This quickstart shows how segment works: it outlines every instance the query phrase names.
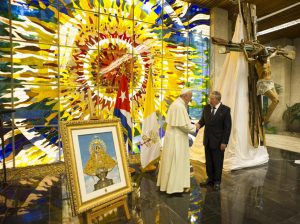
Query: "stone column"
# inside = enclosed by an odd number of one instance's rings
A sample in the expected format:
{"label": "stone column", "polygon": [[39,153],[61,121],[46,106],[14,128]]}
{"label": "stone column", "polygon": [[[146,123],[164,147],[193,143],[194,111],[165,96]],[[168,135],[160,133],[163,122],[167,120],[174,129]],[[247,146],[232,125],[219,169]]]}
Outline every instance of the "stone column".
{"label": "stone column", "polygon": [[296,38],[293,42],[294,42],[294,46],[296,50],[296,56],[295,60],[292,61],[292,65],[291,82],[291,94],[290,105],[292,105],[296,103],[300,103],[300,90],[299,86],[300,80],[300,38]]}
{"label": "stone column", "polygon": [[[299,86],[300,80],[300,38],[297,38],[293,40],[293,41],[296,52],[296,56],[295,60],[292,61],[292,65],[291,82],[290,92],[291,96],[290,97],[290,101],[289,106],[291,106],[295,104],[296,103],[300,103],[300,90]],[[291,126],[292,130],[295,131],[300,132],[300,121],[295,121]]]}
{"label": "stone column", "polygon": [[[228,11],[223,9],[218,8],[214,8],[212,9],[211,10],[211,26],[210,30],[211,34],[211,37],[221,38],[225,40],[229,40],[228,35]],[[226,54],[219,54],[218,51],[218,46],[216,45],[212,45],[211,52],[211,63],[210,72],[211,84],[213,88],[213,86],[221,71],[224,62],[226,57]]]}

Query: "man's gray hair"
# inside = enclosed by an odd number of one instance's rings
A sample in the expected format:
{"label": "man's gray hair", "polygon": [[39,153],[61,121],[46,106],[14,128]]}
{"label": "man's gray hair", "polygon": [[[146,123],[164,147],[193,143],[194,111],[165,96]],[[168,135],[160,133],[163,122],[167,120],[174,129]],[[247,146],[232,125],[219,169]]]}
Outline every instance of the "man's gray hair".
{"label": "man's gray hair", "polygon": [[218,91],[212,91],[210,94],[210,95],[215,97],[218,101],[221,101],[221,93]]}

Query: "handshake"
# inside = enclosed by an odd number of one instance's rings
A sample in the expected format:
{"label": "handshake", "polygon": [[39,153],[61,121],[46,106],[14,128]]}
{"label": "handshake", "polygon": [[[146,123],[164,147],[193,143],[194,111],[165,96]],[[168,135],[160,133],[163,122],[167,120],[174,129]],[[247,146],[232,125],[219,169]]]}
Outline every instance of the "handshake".
{"label": "handshake", "polygon": [[201,127],[199,123],[198,122],[196,123],[194,122],[190,122],[196,126],[196,130],[198,131]]}
{"label": "handshake", "polygon": [[198,122],[196,123],[192,122],[190,123],[196,126],[196,132],[194,133],[189,133],[191,134],[195,137],[196,137],[200,128],[200,124]]}

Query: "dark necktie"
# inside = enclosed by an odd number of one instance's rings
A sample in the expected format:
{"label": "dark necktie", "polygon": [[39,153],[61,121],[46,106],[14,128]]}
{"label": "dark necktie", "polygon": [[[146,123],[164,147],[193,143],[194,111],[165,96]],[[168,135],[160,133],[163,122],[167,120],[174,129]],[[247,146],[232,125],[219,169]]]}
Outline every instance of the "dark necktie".
{"label": "dark necktie", "polygon": [[217,108],[213,107],[211,113],[211,117],[213,117],[215,112],[215,109]]}

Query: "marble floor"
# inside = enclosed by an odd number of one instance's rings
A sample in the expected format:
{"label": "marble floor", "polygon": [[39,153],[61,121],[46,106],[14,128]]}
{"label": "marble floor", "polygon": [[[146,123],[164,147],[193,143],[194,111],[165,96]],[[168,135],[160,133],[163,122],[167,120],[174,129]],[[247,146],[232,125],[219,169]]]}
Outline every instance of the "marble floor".
{"label": "marble floor", "polygon": [[272,147],[283,149],[294,152],[296,152],[300,153],[300,137],[282,135],[278,134],[266,134],[266,138],[267,146]]}
{"label": "marble floor", "polygon": [[[141,173],[137,172],[131,177],[134,184],[134,191],[128,196],[128,203],[132,220],[127,221],[123,209],[115,209],[100,219],[98,223],[122,224],[123,223],[154,224],[206,223],[212,224],[217,223],[247,223],[251,224],[258,223],[271,223],[294,224],[299,223],[300,217],[300,164],[294,163],[300,159],[299,153],[268,147],[270,158],[269,163],[263,166],[245,169],[224,173],[220,192],[209,188],[199,187],[199,183],[205,179],[205,166],[197,161],[191,161],[191,184],[192,188],[190,193],[186,193],[169,195],[159,192],[155,185],[156,179],[156,173]],[[52,168],[44,172],[36,172],[28,170],[26,172],[31,174],[30,178],[20,173],[9,179],[8,185],[0,188],[0,222],[9,224],[18,223],[83,223],[83,217],[72,217],[70,202],[70,196],[67,190],[67,180],[64,171],[59,170],[55,173]]]}

